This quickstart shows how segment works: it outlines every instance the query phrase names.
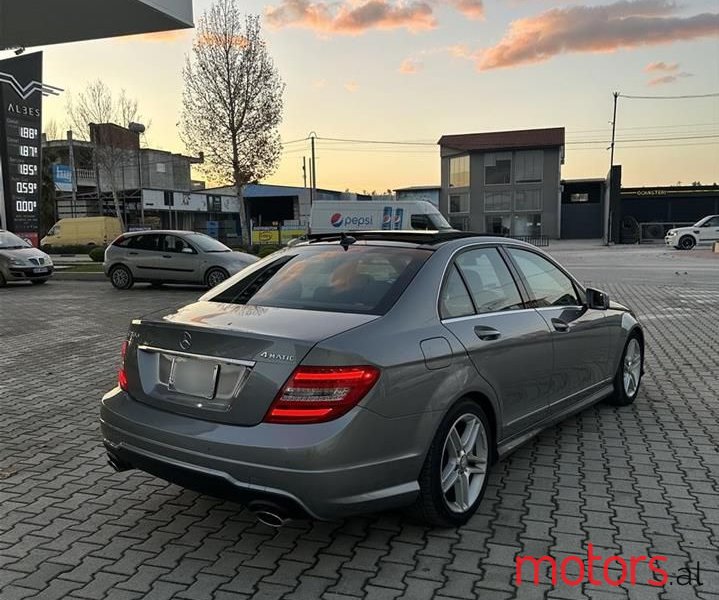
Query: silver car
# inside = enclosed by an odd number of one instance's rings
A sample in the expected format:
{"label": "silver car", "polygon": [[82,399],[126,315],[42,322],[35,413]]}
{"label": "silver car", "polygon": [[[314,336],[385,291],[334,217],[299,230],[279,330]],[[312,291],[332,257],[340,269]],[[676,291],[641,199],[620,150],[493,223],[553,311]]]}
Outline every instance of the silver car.
{"label": "silver car", "polygon": [[54,269],[53,261],[46,253],[36,248],[18,236],[8,231],[0,229],[0,287],[4,287],[7,282],[28,281],[36,285],[46,283],[52,276]]}
{"label": "silver car", "polygon": [[105,253],[103,269],[113,286],[119,289],[129,289],[136,282],[148,282],[155,285],[159,285],[167,283],[204,285],[212,288],[259,259],[253,255],[234,251],[215,239],[202,233],[169,230],[167,231],[144,231],[123,234],[108,247]]}
{"label": "silver car", "polygon": [[111,464],[118,470],[138,468],[186,487],[245,502],[264,523],[276,525],[300,514],[323,520],[408,505],[425,521],[441,526],[463,525],[480,505],[490,466],[544,429],[602,399],[619,406],[631,404],[637,395],[643,368],[644,334],[633,313],[598,290],[586,289],[545,253],[527,243],[467,233],[361,232],[341,236],[320,236],[267,257],[187,306],[133,321],[123,352],[118,386],[101,399],[101,428]]}

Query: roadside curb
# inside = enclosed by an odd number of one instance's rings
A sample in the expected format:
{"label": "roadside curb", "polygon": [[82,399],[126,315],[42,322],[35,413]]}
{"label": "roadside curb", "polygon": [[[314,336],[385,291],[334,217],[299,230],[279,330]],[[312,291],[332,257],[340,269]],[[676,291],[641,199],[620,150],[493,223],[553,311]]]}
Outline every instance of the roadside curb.
{"label": "roadside curb", "polygon": [[83,281],[104,281],[107,279],[103,272],[64,272],[59,270],[54,272],[53,279],[60,280]]}

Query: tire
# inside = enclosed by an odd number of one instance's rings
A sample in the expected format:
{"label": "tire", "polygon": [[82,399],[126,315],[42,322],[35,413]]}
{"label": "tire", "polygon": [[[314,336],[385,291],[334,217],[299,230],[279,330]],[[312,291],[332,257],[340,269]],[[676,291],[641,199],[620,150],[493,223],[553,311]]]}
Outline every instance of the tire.
{"label": "tire", "polygon": [[644,348],[640,336],[635,333],[630,336],[623,350],[621,360],[614,378],[614,390],[612,395],[606,399],[606,403],[616,406],[627,406],[633,403],[637,397],[641,382],[643,372]]}
{"label": "tire", "polygon": [[41,279],[39,280],[33,280],[30,282],[34,285],[42,285],[47,283],[48,279]]}
{"label": "tire", "polygon": [[220,284],[226,280],[230,276],[224,269],[217,267],[213,267],[206,272],[205,279],[205,284],[208,288],[212,288]]}
{"label": "tire", "polygon": [[109,274],[112,285],[117,289],[124,290],[129,289],[134,285],[134,280],[131,272],[125,265],[117,265],[112,268]]}
{"label": "tire", "polygon": [[[440,425],[432,442],[419,478],[420,492],[412,511],[417,518],[429,524],[441,527],[455,527],[463,525],[472,517],[480,503],[486,489],[493,452],[492,432],[485,412],[478,404],[470,400],[464,400],[455,405],[447,414]],[[474,445],[467,439],[469,426],[476,428]],[[466,453],[467,448],[474,448],[474,453]]]}
{"label": "tire", "polygon": [[678,247],[683,250],[690,250],[694,248],[696,244],[695,240],[691,235],[686,235],[681,237],[678,244]]}

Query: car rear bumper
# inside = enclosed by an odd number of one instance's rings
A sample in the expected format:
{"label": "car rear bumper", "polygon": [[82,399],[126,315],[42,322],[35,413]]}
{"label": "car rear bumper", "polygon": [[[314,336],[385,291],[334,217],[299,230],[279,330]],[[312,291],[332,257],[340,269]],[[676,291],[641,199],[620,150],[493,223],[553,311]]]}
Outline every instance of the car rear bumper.
{"label": "car rear bumper", "polygon": [[137,401],[117,388],[103,397],[101,409],[101,429],[111,461],[123,468],[136,468],[191,489],[247,504],[258,503],[279,506],[290,516],[306,515],[323,520],[342,518],[352,514],[373,512],[409,504],[414,500],[419,489],[417,480],[424,458],[424,444],[418,432],[430,432],[428,415],[417,415],[400,419],[387,419],[369,410],[357,408],[335,421],[314,425],[261,424],[251,427],[230,425],[202,420],[164,411]]}
{"label": "car rear bumper", "polygon": [[[22,281],[43,280],[52,277],[54,271],[54,267],[20,267],[10,266],[3,270],[3,274],[8,281]],[[41,269],[41,272],[35,272],[36,269]]]}

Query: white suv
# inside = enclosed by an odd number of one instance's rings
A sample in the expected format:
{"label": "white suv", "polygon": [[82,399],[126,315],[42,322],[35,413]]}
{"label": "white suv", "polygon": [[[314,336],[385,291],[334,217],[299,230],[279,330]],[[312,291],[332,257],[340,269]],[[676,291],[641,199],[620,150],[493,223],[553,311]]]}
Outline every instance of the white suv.
{"label": "white suv", "polygon": [[689,250],[693,248],[698,244],[710,244],[713,242],[719,242],[719,215],[709,215],[691,226],[673,229],[669,230],[666,235],[665,240],[666,245],[685,250]]}

